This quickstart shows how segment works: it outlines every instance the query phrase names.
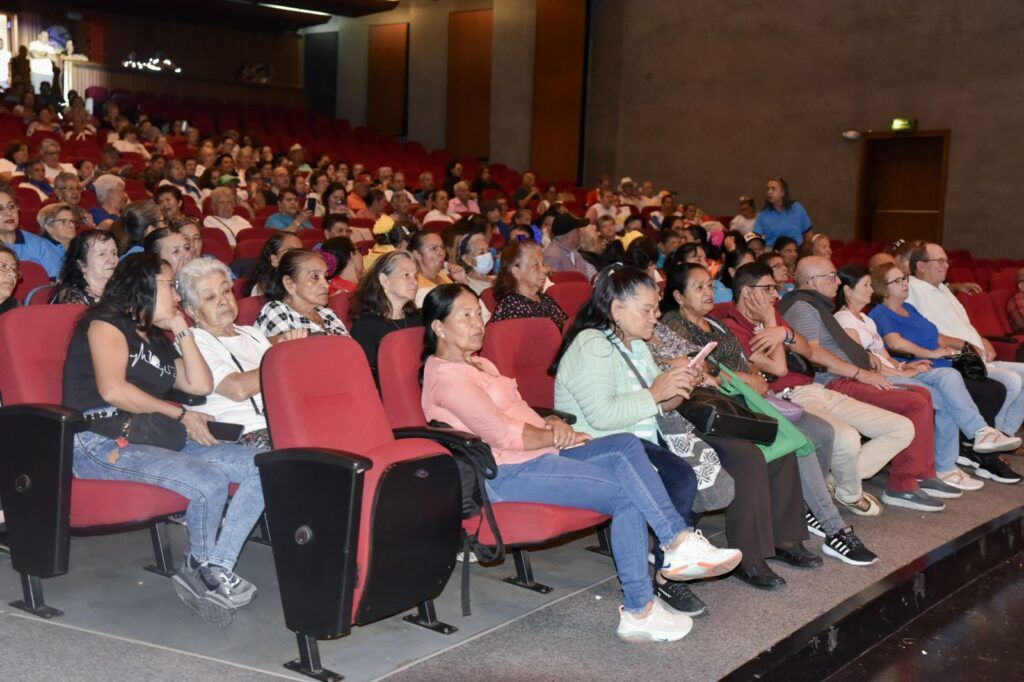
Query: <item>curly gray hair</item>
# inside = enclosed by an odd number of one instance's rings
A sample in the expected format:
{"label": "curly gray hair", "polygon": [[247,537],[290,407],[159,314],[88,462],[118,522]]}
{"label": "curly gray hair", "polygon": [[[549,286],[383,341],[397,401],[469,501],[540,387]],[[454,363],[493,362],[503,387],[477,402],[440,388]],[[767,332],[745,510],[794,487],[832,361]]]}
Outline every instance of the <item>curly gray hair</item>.
{"label": "curly gray hair", "polygon": [[221,274],[230,281],[231,277],[230,269],[224,264],[216,259],[200,257],[191,261],[178,272],[176,279],[176,286],[181,297],[183,306],[187,309],[196,309],[198,302],[198,286],[200,281],[214,274]]}

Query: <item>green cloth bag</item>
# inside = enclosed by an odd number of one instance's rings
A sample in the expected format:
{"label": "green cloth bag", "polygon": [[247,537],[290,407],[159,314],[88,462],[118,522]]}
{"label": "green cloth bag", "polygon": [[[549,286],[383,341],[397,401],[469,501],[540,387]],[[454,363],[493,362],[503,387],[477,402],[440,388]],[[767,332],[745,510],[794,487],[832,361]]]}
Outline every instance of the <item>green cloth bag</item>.
{"label": "green cloth bag", "polygon": [[756,444],[762,451],[767,462],[771,462],[780,457],[792,452],[801,457],[814,453],[814,446],[801,431],[772,405],[755,391],[726,366],[719,364],[720,369],[729,376],[721,381],[721,391],[729,395],[742,397],[752,411],[774,418],[778,421],[777,437],[771,445]]}

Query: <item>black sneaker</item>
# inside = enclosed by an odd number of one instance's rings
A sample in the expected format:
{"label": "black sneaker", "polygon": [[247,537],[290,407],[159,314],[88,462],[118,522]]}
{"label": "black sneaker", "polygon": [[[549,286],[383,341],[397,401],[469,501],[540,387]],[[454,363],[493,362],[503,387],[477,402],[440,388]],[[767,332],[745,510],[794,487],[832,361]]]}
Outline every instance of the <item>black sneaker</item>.
{"label": "black sneaker", "polygon": [[808,531],[812,534],[822,538],[826,538],[826,533],[824,528],[810,510],[805,508],[805,521]]}
{"label": "black sneaker", "polygon": [[961,455],[957,459],[957,464],[975,469],[973,473],[978,477],[1006,484],[1015,484],[1021,481],[1022,477],[1011,468],[1008,463],[1002,456],[995,454],[984,454],[965,451],[961,451]]}
{"label": "black sneaker", "polygon": [[834,535],[826,537],[826,540],[822,547],[823,553],[834,557],[846,563],[857,566],[866,566],[878,562],[878,558],[874,553],[867,549],[851,527],[846,527]]}
{"label": "black sneaker", "polygon": [[692,617],[700,617],[707,613],[708,609],[704,602],[698,598],[685,582],[668,581],[664,584],[659,584],[655,578],[653,586],[655,595],[672,611]]}

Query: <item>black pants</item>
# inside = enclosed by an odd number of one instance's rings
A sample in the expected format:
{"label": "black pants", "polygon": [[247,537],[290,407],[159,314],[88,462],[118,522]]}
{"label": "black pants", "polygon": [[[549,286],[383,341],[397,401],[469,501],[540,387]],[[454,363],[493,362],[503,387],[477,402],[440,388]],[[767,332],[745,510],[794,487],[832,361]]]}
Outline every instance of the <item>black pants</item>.
{"label": "black pants", "polygon": [[[983,418],[988,425],[994,427],[995,418],[1006,398],[1006,388],[999,382],[989,378],[979,381],[964,378],[965,386]],[[974,434],[964,434],[972,439]]]}
{"label": "black pants", "polygon": [[748,565],[754,561],[775,555],[775,548],[804,540],[808,537],[804,516],[804,507],[796,455],[791,453],[766,464],[762,451],[749,441],[705,435],[704,440],[716,450],[725,468],[735,480],[735,498],[726,510],[726,535],[730,547],[743,551],[743,564]]}

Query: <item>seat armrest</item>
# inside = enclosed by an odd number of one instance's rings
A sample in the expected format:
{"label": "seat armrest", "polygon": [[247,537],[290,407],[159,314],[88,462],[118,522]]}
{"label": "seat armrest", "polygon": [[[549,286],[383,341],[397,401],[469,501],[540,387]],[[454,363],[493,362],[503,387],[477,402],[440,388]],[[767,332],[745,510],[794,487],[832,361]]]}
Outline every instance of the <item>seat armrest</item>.
{"label": "seat armrest", "polygon": [[198,395],[190,394],[174,388],[172,388],[164,395],[164,399],[181,405],[190,407],[203,405],[207,402],[207,397]]}
{"label": "seat armrest", "polygon": [[573,414],[550,408],[533,407],[533,409],[541,416],[545,418],[551,416],[557,417],[571,426],[576,423],[577,419]]}
{"label": "seat armrest", "polygon": [[433,441],[450,449],[455,448],[468,448],[483,443],[482,439],[471,433],[450,428],[429,426],[421,427],[405,427],[393,430],[394,437],[399,440],[403,439],[420,438]]}

